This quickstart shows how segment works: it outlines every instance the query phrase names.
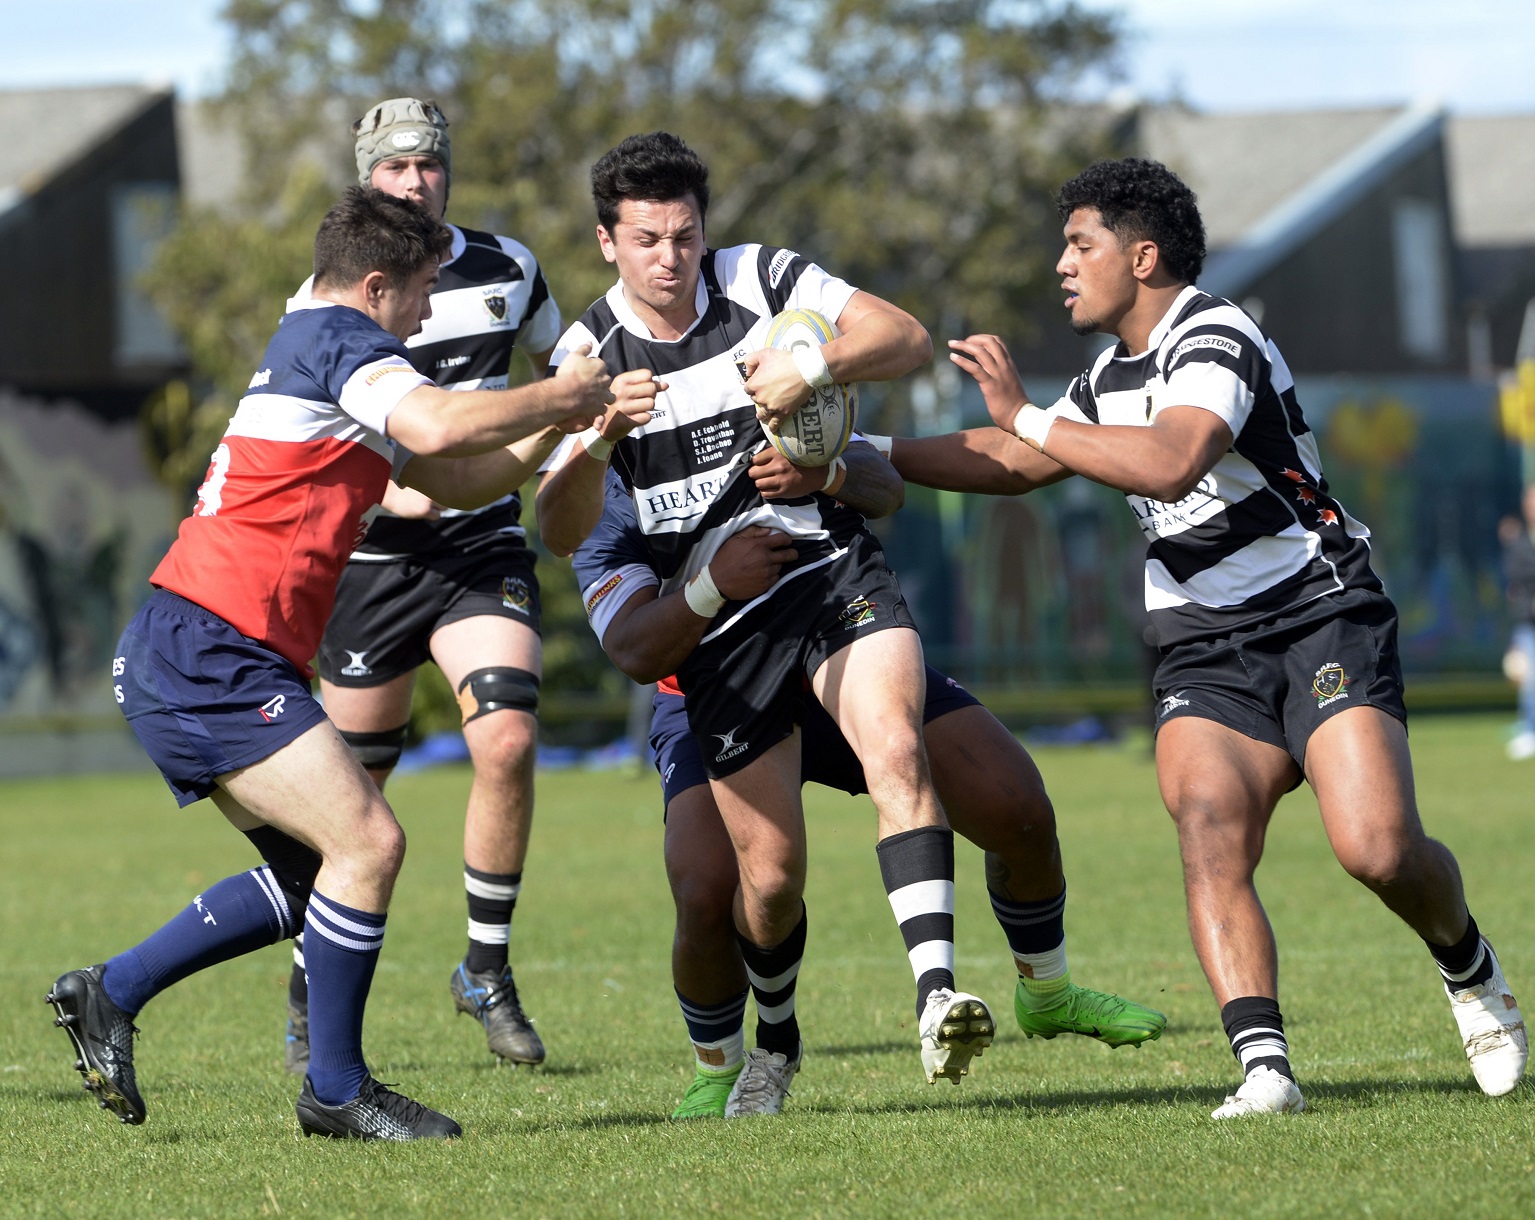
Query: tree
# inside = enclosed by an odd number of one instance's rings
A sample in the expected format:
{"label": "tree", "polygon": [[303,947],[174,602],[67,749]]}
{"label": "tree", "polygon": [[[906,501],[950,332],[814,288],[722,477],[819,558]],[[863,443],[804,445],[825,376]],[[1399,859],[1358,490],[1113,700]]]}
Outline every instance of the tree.
{"label": "tree", "polygon": [[[308,269],[299,258],[326,203],[351,176],[345,123],[383,96],[436,97],[452,122],[454,174],[450,215],[459,222],[514,234],[537,253],[568,316],[574,316],[613,282],[596,246],[587,172],[594,159],[628,133],[665,128],[681,134],[709,163],[714,197],[706,223],[712,245],[758,240],[799,249],[850,281],[905,306],[941,339],[979,325],[1002,334],[1027,334],[1052,274],[1059,232],[1050,192],[1098,149],[1059,121],[1059,106],[1083,74],[1104,69],[1114,46],[1115,22],[1058,0],[496,0],[230,0],[223,13],[235,32],[235,54],[220,108],[241,130],[250,153],[248,216],[196,218],[169,246],[155,293],[190,346],[210,403],[233,405],[285,296]],[[900,431],[907,400],[900,386],[884,399],[864,395],[864,418],[874,430]],[[316,185],[313,161],[294,152],[315,146],[318,124],[335,129],[328,195]],[[579,623],[580,645],[555,644],[588,683],[609,672]],[[561,616],[545,616],[546,631],[558,636]]]}

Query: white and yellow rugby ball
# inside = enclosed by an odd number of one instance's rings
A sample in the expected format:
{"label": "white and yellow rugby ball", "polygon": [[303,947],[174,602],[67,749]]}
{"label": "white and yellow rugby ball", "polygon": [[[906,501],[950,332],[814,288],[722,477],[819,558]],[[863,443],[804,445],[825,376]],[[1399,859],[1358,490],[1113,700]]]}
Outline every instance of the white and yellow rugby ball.
{"label": "white and yellow rugby ball", "polygon": [[[854,430],[857,404],[857,386],[851,383],[812,389],[810,398],[791,416],[781,421],[779,431],[775,433],[764,426],[764,432],[774,449],[796,465],[814,467],[828,465],[846,449]],[[779,313],[771,320],[766,338],[768,347],[786,351],[811,346],[819,347],[839,334],[834,324],[818,312],[806,309],[791,309]]]}

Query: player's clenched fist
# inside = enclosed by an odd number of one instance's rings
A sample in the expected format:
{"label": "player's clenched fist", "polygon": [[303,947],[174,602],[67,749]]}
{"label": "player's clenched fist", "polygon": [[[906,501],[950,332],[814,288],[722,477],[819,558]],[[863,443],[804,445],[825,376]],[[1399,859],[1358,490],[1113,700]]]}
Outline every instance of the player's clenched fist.
{"label": "player's clenched fist", "polygon": [[707,566],[714,585],[721,595],[732,601],[748,600],[764,593],[774,584],[783,565],[799,557],[789,534],[762,526],[749,526],[733,535],[725,541]]}
{"label": "player's clenched fist", "polygon": [[590,355],[590,344],[584,344],[572,351],[560,364],[552,381],[562,407],[568,407],[568,413],[555,424],[564,432],[579,432],[592,425],[601,415],[608,399],[611,378],[603,361]]}
{"label": "player's clenched fist", "polygon": [[667,388],[667,383],[656,379],[648,368],[623,372],[611,381],[608,412],[598,428],[605,440],[616,441],[626,435],[634,428],[649,422],[655,416],[657,396]]}

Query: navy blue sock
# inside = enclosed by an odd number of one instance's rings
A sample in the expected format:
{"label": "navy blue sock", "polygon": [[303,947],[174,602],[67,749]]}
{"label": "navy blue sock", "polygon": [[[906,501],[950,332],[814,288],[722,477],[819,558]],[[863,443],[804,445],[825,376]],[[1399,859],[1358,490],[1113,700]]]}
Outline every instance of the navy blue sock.
{"label": "navy blue sock", "polygon": [[223,879],[196,897],[194,902],[140,944],[107,961],[103,979],[104,988],[113,1002],[127,1013],[136,1013],[161,991],[193,973],[292,936],[296,930],[291,907],[270,868],[264,867]]}
{"label": "navy blue sock", "polygon": [[386,915],[352,909],[325,897],[316,890],[310,899],[305,929],[305,957],[309,988],[309,1033],[311,1054],[308,1077],[317,1099],[327,1105],[342,1105],[357,1096],[368,1073],[361,1048],[364,1009],[384,936]]}
{"label": "navy blue sock", "polygon": [[994,914],[1006,937],[1013,954],[1017,957],[1051,952],[1064,942],[1064,913],[1066,893],[1064,886],[1060,894],[1050,899],[1034,902],[1018,902],[1000,896],[993,891],[988,891]]}

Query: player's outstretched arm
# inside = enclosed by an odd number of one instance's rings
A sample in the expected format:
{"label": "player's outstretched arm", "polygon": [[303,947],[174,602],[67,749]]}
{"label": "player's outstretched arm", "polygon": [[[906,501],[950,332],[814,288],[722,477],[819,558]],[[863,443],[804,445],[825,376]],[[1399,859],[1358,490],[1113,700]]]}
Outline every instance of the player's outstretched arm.
{"label": "player's outstretched arm", "polygon": [[1017,437],[993,427],[974,429],[921,438],[891,438],[889,460],[893,467],[907,482],[943,490],[995,495],[1019,495],[1070,476],[1072,472],[1024,444]]}
{"label": "player's outstretched arm", "polygon": [[497,450],[553,426],[565,431],[577,431],[590,425],[605,409],[610,378],[603,363],[581,351],[569,355],[555,377],[506,390],[451,391],[424,384],[403,397],[390,414],[385,425],[389,436],[416,454],[429,457],[468,457]]}
{"label": "player's outstretched arm", "polygon": [[838,461],[823,467],[799,467],[769,446],[752,457],[749,473],[764,500],[793,500],[818,492],[830,495],[869,518],[889,516],[904,504],[905,483],[892,465],[876,450],[865,442],[857,441],[850,445]]}
{"label": "player's outstretched arm", "polygon": [[714,624],[714,618],[725,601],[747,601],[771,589],[783,564],[799,556],[788,534],[753,525],[728,538],[704,570],[683,589],[659,597],[655,588],[639,591],[619,608],[603,634],[601,644],[616,667],[641,684],[656,681],[677,671]]}
{"label": "player's outstretched arm", "polygon": [[[833,383],[894,380],[914,370],[932,359],[932,342],[924,327],[912,315],[874,295],[859,291],[850,299],[835,322],[842,333],[819,349]],[[746,389],[765,422],[790,415],[809,399],[811,389],[790,353],[769,348],[745,356]]]}
{"label": "player's outstretched arm", "polygon": [[[450,508],[465,509],[480,507],[519,489],[532,477],[565,434],[559,428],[550,426],[533,435],[491,453],[459,458],[413,457],[401,472],[401,481],[413,490],[429,496],[433,503]],[[384,506],[390,507],[387,497]]]}
{"label": "player's outstretched arm", "polygon": [[591,533],[602,515],[608,466],[614,444],[635,428],[651,420],[658,395],[668,387],[666,382],[655,379],[649,369],[627,370],[612,379],[611,401],[604,416],[592,428],[582,432],[562,457],[560,464],[546,473],[537,491],[536,502],[540,539],[555,556],[569,557]]}
{"label": "player's outstretched arm", "polygon": [[999,429],[1065,469],[1127,493],[1166,503],[1188,496],[1234,441],[1231,429],[1217,413],[1200,407],[1176,405],[1162,409],[1148,426],[1088,424],[1043,410],[1030,402],[1004,343],[995,335],[972,335],[965,340],[950,340],[951,361],[978,381],[989,412]]}

